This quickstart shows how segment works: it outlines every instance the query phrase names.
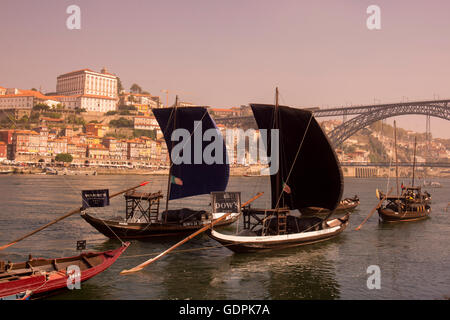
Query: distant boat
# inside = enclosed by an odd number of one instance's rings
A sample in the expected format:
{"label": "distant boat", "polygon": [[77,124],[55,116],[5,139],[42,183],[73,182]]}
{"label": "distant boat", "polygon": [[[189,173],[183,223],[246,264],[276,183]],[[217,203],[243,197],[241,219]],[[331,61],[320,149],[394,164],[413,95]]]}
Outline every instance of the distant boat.
{"label": "distant boat", "polygon": [[267,150],[271,150],[271,144],[277,143],[279,147],[279,170],[271,176],[272,208],[259,209],[247,207],[243,209],[244,229],[238,235],[226,234],[213,230],[208,233],[210,237],[235,252],[253,252],[288,248],[328,240],[337,236],[348,226],[350,213],[342,217],[333,219],[314,217],[299,217],[292,215],[290,211],[313,206],[328,209],[332,214],[338,205],[343,191],[343,181],[341,169],[335,153],[326,136],[310,111],[278,105],[278,88],[276,94],[276,105],[250,104],[259,128],[270,130],[266,136],[271,137],[271,130],[279,130],[279,141],[273,141],[269,138]]}
{"label": "distant boat", "polygon": [[[395,222],[421,220],[427,218],[431,212],[431,196],[427,193],[422,193],[420,187],[405,187],[401,195],[397,196],[389,196],[386,198],[387,204],[380,207],[378,210],[379,215],[382,220],[388,222]],[[380,199],[384,197],[384,193],[378,192]]]}
{"label": "distant boat", "polygon": [[39,258],[35,259],[31,258],[28,261],[20,263],[10,263],[0,262],[0,299],[11,300],[19,300],[42,297],[58,290],[67,288],[67,284],[70,276],[67,269],[70,266],[77,266],[80,270],[79,278],[81,282],[85,281],[102,272],[109,268],[128,247],[130,243],[126,243],[116,249],[103,252],[87,252],[77,256],[64,258],[48,259]]}
{"label": "distant boat", "polygon": [[[360,203],[360,201],[357,195],[356,195],[352,198],[346,198],[340,201],[338,206],[337,207],[334,211],[335,214],[342,213],[350,212],[356,209],[357,207]],[[300,209],[302,215],[326,215],[330,213],[330,210],[328,209],[317,207],[307,207],[309,208],[304,208]]]}
{"label": "distant boat", "polygon": [[436,181],[431,182],[429,181],[425,181],[423,182],[423,186],[425,186],[435,188],[441,188],[442,186],[442,184]]}
{"label": "distant boat", "polygon": [[442,188],[442,187],[441,183],[437,182],[431,182],[430,186],[433,188]]}
{"label": "distant boat", "polygon": [[[174,164],[174,159],[170,159],[172,164],[169,173],[165,210],[160,213],[160,199],[164,197],[161,192],[150,193],[130,192],[125,195],[126,205],[125,217],[117,219],[103,219],[97,218],[86,212],[81,215],[92,226],[107,237],[114,238],[118,236],[123,239],[143,239],[157,237],[168,237],[192,233],[224,215],[226,212],[210,212],[203,210],[194,210],[189,208],[169,209],[169,200],[178,199],[215,192],[225,191],[229,177],[229,166],[226,160],[226,150],[225,143],[223,143],[223,161],[219,163],[207,164],[202,159],[201,163],[194,163],[195,145],[191,143],[191,158],[189,163]],[[173,147],[172,132],[176,129],[184,129],[191,135],[198,134],[202,136],[207,129],[217,129],[219,140],[223,138],[205,107],[178,107],[176,102],[174,107],[154,109],[153,112],[163,132],[170,156]],[[236,222],[241,212],[234,212],[224,220],[219,222],[218,225],[226,225]],[[203,141],[202,154],[208,143]],[[196,121],[198,127],[194,127]]]}
{"label": "distant boat", "polygon": [[0,170],[0,174],[11,174],[15,171],[11,170],[2,170],[1,172]]}
{"label": "distant boat", "polygon": [[247,173],[242,176],[246,177],[264,177],[269,176],[271,175],[267,172],[263,171],[264,172],[256,173]]}
{"label": "distant boat", "polygon": [[411,186],[403,186],[402,182],[401,193],[399,195],[398,180],[397,151],[396,138],[396,124],[394,120],[395,148],[395,154],[397,189],[397,195],[394,196],[390,195],[386,197],[382,192],[377,189],[376,194],[379,199],[385,198],[387,204],[382,204],[378,209],[378,213],[381,220],[387,222],[399,222],[420,220],[428,218],[431,211],[431,196],[428,192],[422,193],[421,187],[415,187],[414,182],[416,142],[416,138],[414,141],[414,158],[412,172],[412,181]]}

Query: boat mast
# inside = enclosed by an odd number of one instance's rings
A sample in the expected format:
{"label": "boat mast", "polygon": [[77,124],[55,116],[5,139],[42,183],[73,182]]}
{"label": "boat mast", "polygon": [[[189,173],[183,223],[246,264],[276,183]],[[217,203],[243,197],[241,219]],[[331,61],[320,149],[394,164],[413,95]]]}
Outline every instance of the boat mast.
{"label": "boat mast", "polygon": [[397,149],[397,137],[396,126],[396,122],[394,119],[394,139],[395,155],[395,159],[396,177],[396,185],[397,195],[397,199],[399,199],[399,184],[398,167]]}
{"label": "boat mast", "polygon": [[413,161],[412,178],[412,187],[414,187],[415,173],[416,154],[416,135],[414,138],[414,154]]}
{"label": "boat mast", "polygon": [[[273,128],[275,129],[279,129],[279,92],[278,87],[276,87],[275,98],[274,122],[274,124]],[[278,200],[280,197],[282,193],[280,179],[280,174],[281,164],[279,164],[279,168],[277,173],[276,176],[276,185],[275,189],[276,191],[275,196],[276,194],[277,203],[279,202]],[[278,138],[281,139],[281,137]],[[280,146],[281,148],[281,143]]]}
{"label": "boat mast", "polygon": [[[168,183],[167,187],[166,204],[166,210],[165,208],[166,214],[164,220],[166,222],[167,222],[168,208],[169,199],[170,195],[171,185],[171,180],[172,176],[171,173],[171,169],[173,164],[170,156],[169,154],[169,159],[170,163],[169,164]],[[175,130],[176,126],[176,119],[178,103],[178,95],[176,95],[175,104],[173,112],[174,116],[173,117],[173,130]],[[173,149],[173,140],[172,143],[171,149]]]}

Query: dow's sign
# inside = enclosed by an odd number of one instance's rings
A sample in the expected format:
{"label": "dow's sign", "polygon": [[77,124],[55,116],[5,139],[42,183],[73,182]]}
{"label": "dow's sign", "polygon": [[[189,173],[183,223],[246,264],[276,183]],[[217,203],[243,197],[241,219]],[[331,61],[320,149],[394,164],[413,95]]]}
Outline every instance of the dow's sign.
{"label": "dow's sign", "polygon": [[211,195],[212,199],[213,213],[220,213],[237,212],[241,212],[241,201],[240,192],[212,192]]}

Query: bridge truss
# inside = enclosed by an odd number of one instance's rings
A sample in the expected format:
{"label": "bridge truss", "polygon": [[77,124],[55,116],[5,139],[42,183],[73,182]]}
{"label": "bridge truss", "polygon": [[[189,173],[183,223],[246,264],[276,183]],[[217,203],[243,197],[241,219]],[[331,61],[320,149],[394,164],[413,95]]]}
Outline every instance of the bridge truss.
{"label": "bridge truss", "polygon": [[439,100],[435,101],[426,101],[402,103],[372,106],[349,108],[343,108],[328,111],[334,112],[334,114],[325,112],[328,110],[320,110],[320,115],[314,112],[315,116],[335,116],[342,115],[346,112],[355,112],[353,113],[346,113],[349,114],[355,114],[360,113],[359,115],[343,123],[328,134],[330,140],[336,148],[338,146],[344,141],[358,131],[371,124],[377,121],[391,117],[410,114],[419,114],[441,118],[446,120],[450,120],[450,108],[449,106],[450,100]]}

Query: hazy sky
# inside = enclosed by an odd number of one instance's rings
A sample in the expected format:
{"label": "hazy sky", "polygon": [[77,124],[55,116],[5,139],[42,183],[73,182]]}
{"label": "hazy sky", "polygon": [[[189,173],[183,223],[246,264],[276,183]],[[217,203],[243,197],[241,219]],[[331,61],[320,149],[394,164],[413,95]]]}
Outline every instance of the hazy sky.
{"label": "hazy sky", "polygon": [[[42,88],[44,92],[55,91],[57,75],[82,68],[89,68],[98,71],[104,66],[119,76],[127,89],[135,82],[148,91],[165,99],[162,88],[178,94],[182,100],[219,107],[237,106],[254,102],[274,102],[274,86],[280,86],[281,102],[295,106],[335,107],[349,105],[432,99],[436,97],[450,100],[450,1],[378,0],[323,0],[319,1],[283,0],[195,0],[163,1],[63,0],[0,0],[0,87]],[[367,8],[371,3],[381,7],[381,30],[369,31],[366,26]],[[73,3],[81,7],[81,30],[68,30],[66,8]],[[405,116],[397,118],[400,127],[425,131],[425,117]],[[432,118],[433,135],[450,138],[449,121]]]}

